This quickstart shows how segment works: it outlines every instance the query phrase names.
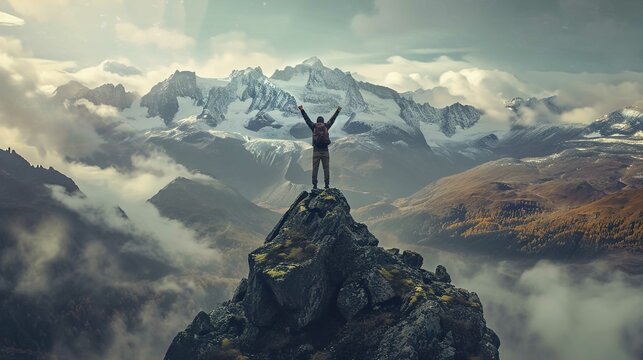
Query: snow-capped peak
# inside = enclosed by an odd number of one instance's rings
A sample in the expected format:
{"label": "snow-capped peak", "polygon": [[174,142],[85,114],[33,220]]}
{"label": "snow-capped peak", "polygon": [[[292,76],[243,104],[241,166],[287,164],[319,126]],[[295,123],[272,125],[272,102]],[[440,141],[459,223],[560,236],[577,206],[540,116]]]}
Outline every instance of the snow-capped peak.
{"label": "snow-capped peak", "polygon": [[621,135],[632,136],[643,130],[643,111],[641,108],[634,106],[629,106],[605,115],[595,121],[587,127],[587,133],[593,133],[597,132],[604,136]]}
{"label": "snow-capped peak", "polygon": [[229,77],[231,79],[232,79],[239,76],[251,76],[256,78],[263,77],[264,75],[262,71],[261,67],[258,66],[253,68],[251,67],[247,67],[246,69],[240,70],[233,70]]}
{"label": "snow-capped peak", "polygon": [[323,66],[323,64],[319,58],[315,56],[313,56],[303,61],[302,64],[310,66]]}
{"label": "snow-capped peak", "polygon": [[625,117],[635,118],[639,117],[643,117],[643,109],[640,108],[635,106],[628,106],[621,110],[621,114]]}

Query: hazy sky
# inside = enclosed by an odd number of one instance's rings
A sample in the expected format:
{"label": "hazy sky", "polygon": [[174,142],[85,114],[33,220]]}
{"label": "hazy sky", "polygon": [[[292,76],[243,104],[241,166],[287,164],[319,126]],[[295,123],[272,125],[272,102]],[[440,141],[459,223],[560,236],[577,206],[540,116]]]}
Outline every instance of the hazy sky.
{"label": "hazy sky", "polygon": [[[538,70],[608,72],[628,70],[643,71],[643,20],[643,2],[638,0],[552,0],[530,1],[502,0],[329,0],[323,1],[289,0],[140,0],[136,1],[12,0],[0,0],[0,10],[26,20],[25,26],[2,29],[2,33],[19,37],[34,54],[41,57],[75,61],[88,66],[110,57],[124,56],[145,63],[164,59],[205,58],[211,56],[217,37],[234,32],[242,33],[258,47],[284,58],[303,58],[345,52],[342,62],[357,61],[383,61],[390,56],[398,55],[417,60],[428,60],[446,54],[454,58],[464,57],[488,66],[516,70]],[[166,37],[167,44],[142,38],[136,41],[137,32],[149,31],[147,37],[153,37],[154,29],[174,33],[176,37]]]}
{"label": "hazy sky", "polygon": [[[640,103],[643,98],[643,0],[552,0],[530,1],[504,0],[209,0],[0,0],[0,51],[30,59],[41,76],[42,88],[50,91],[71,77],[93,86],[106,82],[120,82],[130,89],[142,92],[177,69],[192,70],[203,76],[224,77],[234,69],[260,65],[268,76],[277,68],[298,63],[311,56],[317,56],[328,66],[352,72],[359,79],[390,86],[400,91],[430,89],[427,100],[441,106],[454,101],[470,103],[491,113],[502,110],[501,100],[519,96],[546,96],[554,94],[574,101],[573,107],[582,109],[567,120],[588,119],[619,107]],[[105,64],[115,61],[122,65]]]}

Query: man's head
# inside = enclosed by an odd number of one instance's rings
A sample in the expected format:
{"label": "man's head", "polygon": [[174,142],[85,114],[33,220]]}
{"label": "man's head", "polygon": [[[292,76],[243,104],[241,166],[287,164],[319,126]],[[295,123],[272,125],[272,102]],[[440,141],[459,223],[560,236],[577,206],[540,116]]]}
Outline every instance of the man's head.
{"label": "man's head", "polygon": [[322,123],[324,122],[324,118],[322,116],[318,116],[317,119],[317,123]]}

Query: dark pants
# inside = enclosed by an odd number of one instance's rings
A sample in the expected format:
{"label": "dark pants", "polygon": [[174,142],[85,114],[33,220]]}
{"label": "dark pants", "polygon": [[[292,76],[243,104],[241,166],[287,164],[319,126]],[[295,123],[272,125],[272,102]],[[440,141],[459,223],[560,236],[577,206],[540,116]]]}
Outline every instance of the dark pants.
{"label": "dark pants", "polygon": [[329,150],[313,150],[313,160],[312,181],[313,185],[317,185],[318,181],[318,174],[320,161],[322,162],[324,173],[324,177],[325,185],[329,185],[330,172],[329,169]]}

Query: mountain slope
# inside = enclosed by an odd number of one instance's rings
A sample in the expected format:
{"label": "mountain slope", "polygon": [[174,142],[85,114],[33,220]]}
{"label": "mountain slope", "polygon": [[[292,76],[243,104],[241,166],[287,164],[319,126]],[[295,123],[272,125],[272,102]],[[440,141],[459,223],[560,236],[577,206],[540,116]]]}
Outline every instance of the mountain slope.
{"label": "mountain slope", "polygon": [[587,133],[591,133],[595,132],[599,133],[603,136],[608,136],[617,135],[643,137],[643,110],[637,107],[631,106],[608,114],[595,121],[587,127]]}
{"label": "mountain slope", "polygon": [[122,331],[137,328],[139,312],[159,301],[171,299],[175,294],[168,295],[157,292],[151,283],[175,270],[159,252],[134,251],[150,247],[147,239],[138,237],[127,231],[128,221],[121,209],[114,209],[113,214],[89,214],[99,218],[109,216],[122,222],[123,232],[101,226],[71,210],[55,199],[51,186],[59,186],[65,196],[84,197],[74,182],[54,169],[31,165],[14,151],[0,150],[0,321],[0,359],[88,358],[84,354],[101,354],[117,335],[110,326],[117,317],[126,322]]}
{"label": "mountain slope", "polygon": [[242,276],[246,269],[245,264],[240,264],[237,260],[243,258],[246,253],[260,244],[264,234],[268,232],[278,217],[277,213],[260,207],[246,199],[236,190],[229,187],[217,180],[192,180],[179,177],[163,188],[149,200],[159,211],[165,217],[181,221],[188,227],[195,230],[203,237],[209,239],[212,248],[216,248],[225,254],[224,261],[229,261],[228,266],[223,267],[233,276]]}
{"label": "mountain slope", "polygon": [[163,188],[149,200],[153,204],[159,209],[164,216],[176,219],[180,219],[192,226],[203,226],[205,231],[209,231],[228,223],[238,226],[248,226],[252,231],[265,232],[277,218],[277,214],[269,210],[260,207],[246,199],[237,191],[214,179],[206,180],[191,180],[179,177]]}
{"label": "mountain slope", "polygon": [[232,299],[209,313],[200,312],[189,326],[175,337],[165,356],[165,360],[186,359],[406,359],[425,358],[440,359],[469,358],[498,359],[499,340],[493,331],[485,326],[480,300],[476,294],[454,287],[445,268],[439,265],[434,273],[421,269],[423,257],[407,250],[401,254],[377,247],[378,242],[363,224],[356,223],[349,214],[350,208],[340,191],[333,189],[310,193],[302,192],[266,239],[265,244],[248,255],[250,270],[248,278],[241,281]]}
{"label": "mountain slope", "polygon": [[[192,72],[177,72],[169,78],[155,85],[150,92],[143,97],[141,105],[147,107],[149,116],[160,115],[168,124],[181,118],[174,118],[178,111],[177,97],[190,98],[199,109],[193,115],[209,126],[253,136],[258,134],[262,137],[281,139],[292,139],[291,134],[296,134],[294,126],[301,121],[296,105],[303,104],[312,115],[330,113],[338,106],[345,108],[341,117],[350,116],[357,121],[381,132],[387,127],[393,127],[405,133],[417,142],[425,142],[419,124],[424,123],[434,125],[447,136],[452,136],[458,128],[469,128],[479,120],[481,112],[470,106],[457,103],[440,109],[405,98],[392,89],[355,80],[351,74],[324,66],[318,58],[311,58],[293,67],[289,66],[282,70],[278,70],[270,77],[265,76],[259,67],[233,71],[226,79],[200,79]],[[275,126],[256,129],[243,128],[243,124],[260,114],[265,114],[274,120]],[[348,132],[339,135],[345,136]]]}
{"label": "mountain slope", "polygon": [[111,83],[102,85],[93,89],[88,88],[74,80],[57,88],[53,96],[54,99],[61,102],[65,100],[75,101],[81,99],[85,99],[96,105],[109,105],[114,107],[121,111],[127,108],[131,107],[137,95],[131,92],[126,91],[122,83],[115,86]]}
{"label": "mountain slope", "polygon": [[544,158],[504,159],[487,163],[461,173],[441,179],[409,197],[390,203],[375,204],[360,210],[358,216],[370,223],[376,233],[388,234],[404,240],[464,249],[474,249],[485,252],[518,254],[563,258],[602,254],[614,250],[643,251],[643,217],[640,209],[643,185],[640,175],[643,170],[639,155],[605,153],[598,148],[569,149]]}
{"label": "mountain slope", "polygon": [[195,105],[202,105],[203,97],[202,90],[198,87],[196,75],[194,72],[178,70],[167,79],[157,84],[146,94],[141,99],[140,106],[148,108],[148,117],[158,116],[165,121],[166,125],[170,123],[179,110],[179,103],[178,99],[182,97],[191,99]]}

